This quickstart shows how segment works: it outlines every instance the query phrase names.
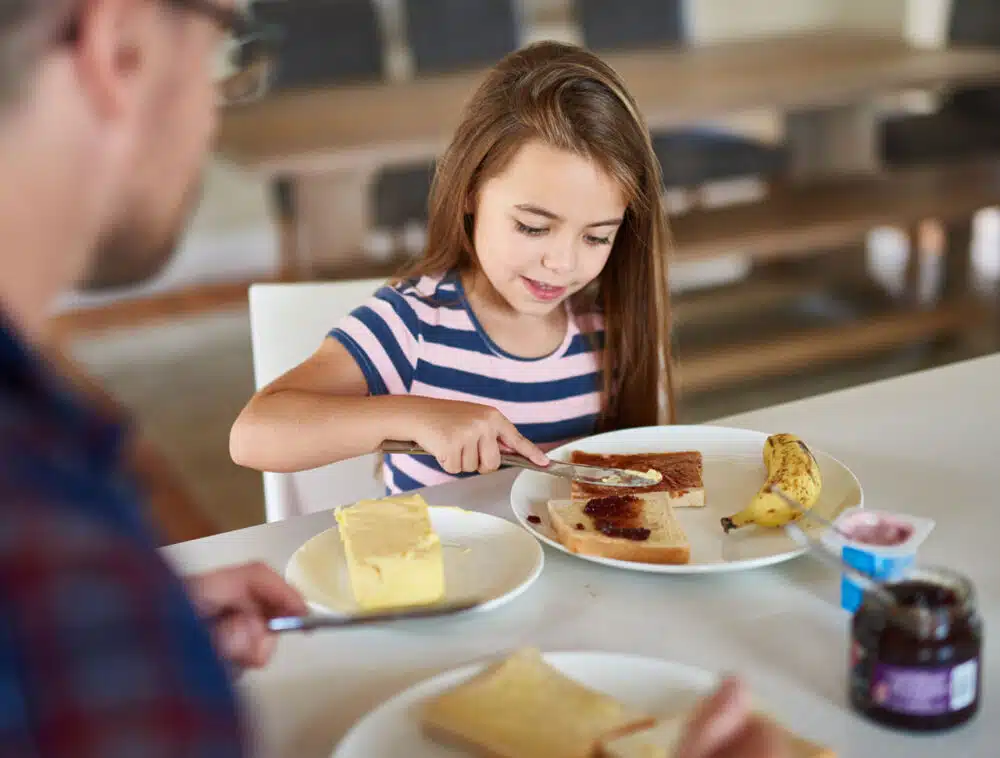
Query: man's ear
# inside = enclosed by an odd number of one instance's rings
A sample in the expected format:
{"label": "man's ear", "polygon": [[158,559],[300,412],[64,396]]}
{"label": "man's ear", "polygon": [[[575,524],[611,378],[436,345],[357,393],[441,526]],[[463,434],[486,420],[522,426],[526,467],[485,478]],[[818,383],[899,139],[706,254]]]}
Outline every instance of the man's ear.
{"label": "man's ear", "polygon": [[82,87],[91,101],[98,118],[104,120],[116,120],[126,116],[138,109],[142,96],[151,47],[155,39],[158,8],[148,0],[81,0],[78,11],[77,31],[72,51]]}

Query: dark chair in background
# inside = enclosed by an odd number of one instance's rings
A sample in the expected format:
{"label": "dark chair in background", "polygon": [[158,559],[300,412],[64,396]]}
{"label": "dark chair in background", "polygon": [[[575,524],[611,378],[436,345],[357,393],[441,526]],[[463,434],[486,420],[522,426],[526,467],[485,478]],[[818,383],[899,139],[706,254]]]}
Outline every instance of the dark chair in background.
{"label": "dark chair in background", "polygon": [[513,0],[404,0],[403,5],[407,39],[412,56],[415,70],[418,74],[446,73],[468,68],[490,66],[518,47],[520,36],[520,25]]}
{"label": "dark chair in background", "polygon": [[[888,165],[898,167],[960,159],[1000,150],[1000,87],[977,87],[958,90],[945,96],[940,108],[933,113],[899,116],[887,119],[883,124],[881,138],[883,158]],[[1000,4],[995,0],[953,0],[948,30],[948,40],[950,44],[1000,47]]]}
{"label": "dark chair in background", "polygon": [[372,0],[256,0],[251,7],[254,15],[262,21],[279,27],[282,31],[272,89],[282,91],[356,82],[377,81],[384,77],[383,37],[378,14]]}
{"label": "dark chair in background", "polygon": [[[407,39],[416,75],[443,73],[490,66],[519,46],[520,24],[513,0],[403,0]],[[395,233],[408,226],[425,224],[428,216],[428,197],[434,173],[434,162],[419,162],[387,168],[379,174],[374,185],[374,220],[376,229]]]}
{"label": "dark chair in background", "polygon": [[[746,177],[771,178],[782,173],[787,163],[784,149],[779,145],[772,145],[722,130],[703,128],[686,128],[652,133],[654,149],[661,163],[666,188],[692,188],[709,182]],[[584,44],[593,51],[601,53],[662,47],[680,47],[686,45],[687,37],[683,0],[573,0],[576,15],[582,29]]]}

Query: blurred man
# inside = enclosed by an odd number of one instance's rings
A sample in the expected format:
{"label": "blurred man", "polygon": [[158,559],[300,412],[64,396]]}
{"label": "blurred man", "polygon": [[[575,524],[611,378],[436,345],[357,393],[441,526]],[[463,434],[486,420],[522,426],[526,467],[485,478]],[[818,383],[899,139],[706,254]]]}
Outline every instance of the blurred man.
{"label": "blurred man", "polygon": [[62,385],[31,347],[44,341],[47,315],[55,296],[87,278],[109,286],[153,275],[168,257],[197,195],[201,168],[214,127],[216,92],[212,72],[223,37],[241,28],[241,17],[223,0],[0,0],[0,756],[238,756],[246,753],[228,670],[219,655],[236,667],[264,665],[274,644],[264,625],[268,616],[305,613],[303,599],[269,568],[260,565],[238,567],[196,578],[185,587],[159,558],[121,454],[125,430],[121,420],[105,418]]}
{"label": "blurred man", "polygon": [[[85,280],[107,285],[132,282],[153,275],[169,256],[197,195],[200,172],[215,125],[215,104],[220,91],[212,76],[219,46],[237,36],[245,69],[226,84],[225,93],[260,91],[260,36],[228,0],[0,0],[0,756],[101,758],[221,758],[245,754],[245,742],[226,663],[240,667],[265,665],[274,646],[264,624],[269,616],[305,613],[303,599],[269,568],[258,565],[231,568],[182,583],[157,556],[155,539],[143,522],[141,502],[122,460],[123,421],[107,418],[72,393],[37,356],[55,296]],[[689,733],[683,758],[775,758],[775,736],[749,716],[739,688],[729,683],[701,710]]]}

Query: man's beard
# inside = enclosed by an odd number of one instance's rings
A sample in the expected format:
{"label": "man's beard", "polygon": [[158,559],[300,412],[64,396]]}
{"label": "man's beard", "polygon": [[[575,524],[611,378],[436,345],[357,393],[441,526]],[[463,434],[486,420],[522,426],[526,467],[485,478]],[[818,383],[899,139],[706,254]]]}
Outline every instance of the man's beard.
{"label": "man's beard", "polygon": [[90,267],[79,287],[85,291],[97,291],[118,288],[133,287],[148,281],[161,272],[174,254],[185,229],[189,218],[201,195],[202,185],[199,180],[186,195],[176,215],[176,220],[166,231],[158,233],[154,231],[156,225],[148,221],[140,213],[130,214],[129,218],[113,227],[98,243]]}

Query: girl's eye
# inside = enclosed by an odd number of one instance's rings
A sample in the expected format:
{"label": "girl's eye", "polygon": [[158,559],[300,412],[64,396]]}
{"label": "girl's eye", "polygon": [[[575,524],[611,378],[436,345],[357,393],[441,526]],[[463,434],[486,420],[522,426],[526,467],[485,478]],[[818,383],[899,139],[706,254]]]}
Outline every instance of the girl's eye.
{"label": "girl's eye", "polygon": [[548,230],[544,228],[532,227],[515,220],[516,227],[517,231],[530,237],[540,236]]}
{"label": "girl's eye", "polygon": [[586,243],[593,246],[602,246],[609,245],[611,241],[610,236],[602,237],[598,237],[590,235],[586,235],[585,238]]}

